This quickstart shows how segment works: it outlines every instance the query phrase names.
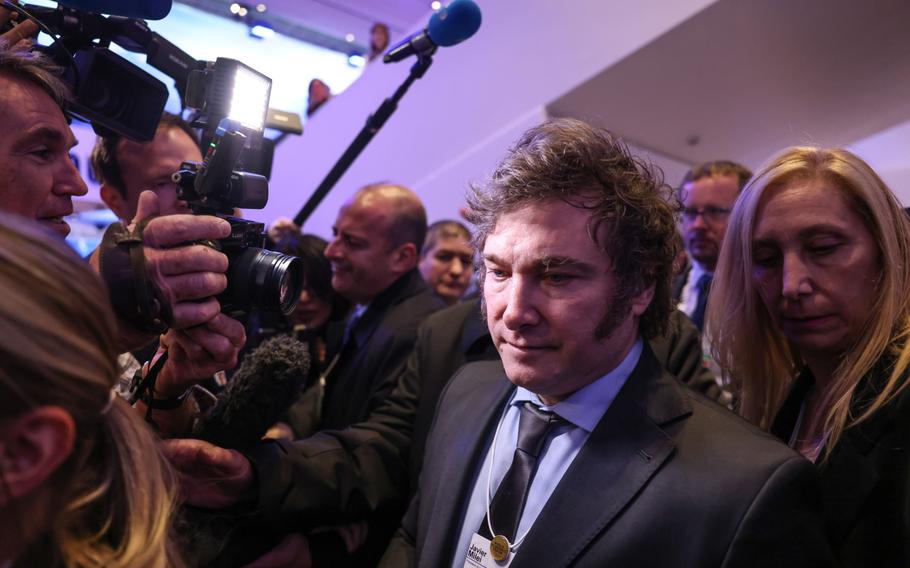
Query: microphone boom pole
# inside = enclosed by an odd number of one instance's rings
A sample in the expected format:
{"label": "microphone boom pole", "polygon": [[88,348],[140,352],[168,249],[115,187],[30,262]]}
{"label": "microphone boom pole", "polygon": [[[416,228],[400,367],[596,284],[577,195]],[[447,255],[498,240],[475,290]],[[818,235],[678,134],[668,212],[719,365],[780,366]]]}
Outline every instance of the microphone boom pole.
{"label": "microphone boom pole", "polygon": [[342,176],[374,137],[397,108],[399,102],[414,82],[423,76],[432,63],[432,56],[438,48],[434,47],[418,55],[418,59],[411,68],[408,76],[391,97],[385,99],[375,112],[368,117],[364,126],[292,221],[301,228],[304,223],[311,215]]}

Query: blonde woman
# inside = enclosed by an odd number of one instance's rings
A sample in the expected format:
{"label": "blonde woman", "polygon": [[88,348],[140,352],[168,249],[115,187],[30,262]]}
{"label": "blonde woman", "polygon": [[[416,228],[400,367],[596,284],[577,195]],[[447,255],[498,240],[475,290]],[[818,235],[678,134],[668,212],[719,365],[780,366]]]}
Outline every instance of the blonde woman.
{"label": "blonde woman", "polygon": [[893,194],[868,165],[846,150],[805,148],[788,149],[765,165],[744,190],[734,207],[709,300],[708,329],[717,359],[739,394],[739,410],[744,417],[777,435],[817,465],[822,478],[824,512],[833,544],[845,566],[909,566],[910,560],[910,395],[907,387],[910,350],[910,222]]}
{"label": "blonde woman", "polygon": [[110,395],[118,375],[116,331],[104,288],[89,266],[53,236],[24,220],[0,214],[0,566],[27,567],[166,567],[182,565],[172,544],[171,521],[175,505],[172,474],[156,448],[154,436],[140,416],[121,399]]}

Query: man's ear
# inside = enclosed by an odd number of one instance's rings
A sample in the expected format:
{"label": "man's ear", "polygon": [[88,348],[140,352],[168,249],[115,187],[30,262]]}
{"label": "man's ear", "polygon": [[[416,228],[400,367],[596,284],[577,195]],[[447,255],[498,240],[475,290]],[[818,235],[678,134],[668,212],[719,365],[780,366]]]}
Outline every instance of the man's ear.
{"label": "man's ear", "polygon": [[0,437],[0,473],[3,479],[0,489],[0,507],[7,505],[8,501],[19,499],[31,493],[43,484],[72,453],[76,431],[76,426],[69,412],[59,406],[42,406],[27,411],[4,425]]}
{"label": "man's ear", "polygon": [[100,188],[100,196],[102,200],[114,213],[117,217],[126,222],[132,221],[127,200],[119,190],[107,184],[103,184]]}
{"label": "man's ear", "polygon": [[414,243],[408,242],[397,247],[394,251],[392,257],[392,267],[393,271],[403,274],[417,266],[419,258],[419,253]]}
{"label": "man's ear", "polygon": [[638,294],[632,297],[632,315],[639,318],[648,308],[654,296],[655,287],[653,284]]}

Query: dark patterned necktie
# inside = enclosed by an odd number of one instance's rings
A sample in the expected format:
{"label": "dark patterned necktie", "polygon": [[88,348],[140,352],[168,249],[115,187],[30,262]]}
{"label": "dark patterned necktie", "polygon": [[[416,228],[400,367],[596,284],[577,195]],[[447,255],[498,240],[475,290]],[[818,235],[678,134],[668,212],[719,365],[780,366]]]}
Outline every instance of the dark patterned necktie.
{"label": "dark patterned necktie", "polygon": [[519,522],[538,463],[538,458],[550,431],[557,423],[566,423],[556,414],[542,410],[530,402],[525,402],[520,411],[518,442],[513,455],[513,461],[502,480],[490,505],[490,513],[494,534],[490,535],[489,524],[485,515],[478,533],[488,538],[498,535],[504,535],[510,542],[514,542]]}
{"label": "dark patterned necktie", "polygon": [[691,319],[699,331],[703,331],[705,313],[708,296],[713,276],[709,274],[704,274],[699,279],[696,285],[696,290],[698,294],[698,298],[695,310],[693,311]]}
{"label": "dark patterned necktie", "polygon": [[366,310],[364,309],[359,309],[355,308],[348,320],[345,327],[342,339],[341,348],[342,350],[354,341],[354,331],[356,327]]}

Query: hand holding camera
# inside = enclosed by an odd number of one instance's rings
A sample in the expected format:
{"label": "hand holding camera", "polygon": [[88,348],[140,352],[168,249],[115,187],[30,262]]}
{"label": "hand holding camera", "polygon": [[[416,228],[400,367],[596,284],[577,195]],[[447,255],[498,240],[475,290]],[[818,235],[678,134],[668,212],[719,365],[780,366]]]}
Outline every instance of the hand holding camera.
{"label": "hand holding camera", "polygon": [[[0,35],[0,41],[14,47],[27,47],[37,34],[39,28],[36,23],[30,20],[26,20],[18,23],[13,27]],[[9,10],[0,7],[0,29],[6,26],[13,17]]]}
{"label": "hand holding camera", "polygon": [[150,190],[141,195],[136,217],[130,225],[131,231],[139,223],[146,222],[142,236],[147,275],[171,309],[171,328],[181,329],[204,324],[220,312],[220,306],[215,297],[227,287],[225,273],[229,261],[225,255],[209,247],[198,244],[185,244],[203,240],[216,240],[230,235],[230,226],[226,221],[212,216],[174,215],[157,217],[157,196]]}

